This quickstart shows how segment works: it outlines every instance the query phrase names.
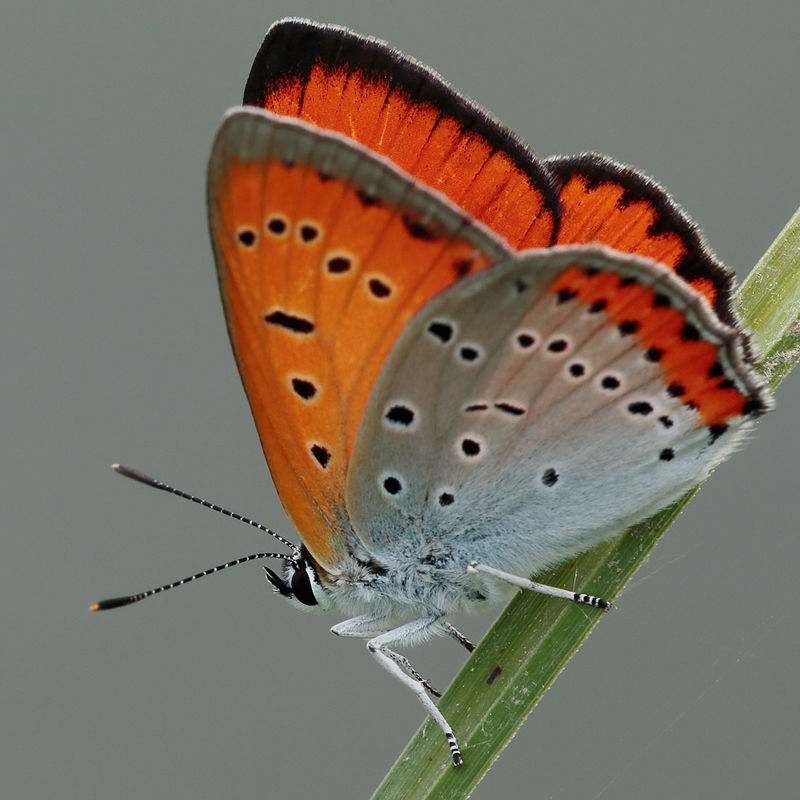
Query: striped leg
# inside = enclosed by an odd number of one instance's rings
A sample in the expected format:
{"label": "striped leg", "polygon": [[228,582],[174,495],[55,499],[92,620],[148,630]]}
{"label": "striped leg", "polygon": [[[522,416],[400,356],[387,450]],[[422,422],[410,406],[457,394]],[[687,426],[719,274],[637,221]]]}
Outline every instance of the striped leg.
{"label": "striped leg", "polygon": [[610,602],[592,595],[573,592],[567,590],[538,583],[493,568],[476,562],[470,562],[467,566],[467,572],[478,582],[480,573],[488,575],[528,590],[585,604],[607,611],[611,606]]}
{"label": "striped leg", "polygon": [[471,653],[475,650],[475,645],[461,633],[451,624],[445,621],[443,625],[445,632],[457,641]]}
{"label": "striped leg", "polygon": [[[411,666],[407,659],[391,650],[390,646],[411,646],[425,640],[432,634],[439,635],[446,632],[451,635],[450,631],[443,627],[438,617],[431,616],[417,619],[390,630],[381,632],[371,638],[367,643],[368,650],[378,662],[391,674],[414,692],[428,713],[442,730],[448,742],[454,766],[458,767],[463,763],[461,752],[451,727],[426,692],[427,684]],[[367,615],[342,622],[332,628],[332,632],[338,635],[365,638],[375,633],[381,620]],[[408,669],[411,674],[407,674],[403,669]]]}

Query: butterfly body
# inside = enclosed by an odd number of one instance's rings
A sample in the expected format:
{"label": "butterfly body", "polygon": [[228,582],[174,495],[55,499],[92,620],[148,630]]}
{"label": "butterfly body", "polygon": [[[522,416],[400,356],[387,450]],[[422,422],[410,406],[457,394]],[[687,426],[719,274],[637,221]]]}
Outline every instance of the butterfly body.
{"label": "butterfly body", "polygon": [[772,403],[731,300],[732,277],[705,246],[695,226],[652,179],[599,155],[541,160],[522,141],[415,61],[343,29],[288,19],[272,27],[250,74],[243,107],[230,110],[214,142],[208,173],[209,222],[229,335],[278,494],[304,542],[286,561],[283,576],[266,573],[275,590],[302,606],[357,615],[333,628],[339,635],[365,638],[375,659],[413,690],[447,736],[456,766],[462,760],[452,731],[428,696],[429,686],[391,646],[409,645],[439,633],[470,643],[447,622],[448,615],[497,603],[518,585],[607,608],[590,595],[529,583],[528,577],[617,534],[680,497],[727,457]]}

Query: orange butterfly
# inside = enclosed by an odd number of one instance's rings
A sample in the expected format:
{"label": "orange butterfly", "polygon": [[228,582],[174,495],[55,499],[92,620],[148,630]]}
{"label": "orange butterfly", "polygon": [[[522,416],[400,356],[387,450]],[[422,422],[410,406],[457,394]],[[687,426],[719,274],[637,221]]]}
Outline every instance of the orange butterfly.
{"label": "orange butterfly", "polygon": [[[242,107],[230,110],[215,140],[208,171],[208,204],[211,235],[230,338],[256,425],[279,495],[303,542],[291,554],[254,554],[285,559],[283,575],[266,570],[274,589],[302,607],[319,606],[357,615],[333,627],[338,635],[364,638],[378,662],[413,690],[447,737],[455,766],[463,762],[456,738],[429,695],[437,693],[394,648],[446,633],[471,650],[472,644],[446,620],[455,611],[490,605],[518,586],[607,609],[604,599],[530,582],[527,577],[616,534],[682,495],[721,461],[772,402],[753,366],[747,337],[731,306],[731,276],[706,247],[694,225],[654,181],[601,155],[542,160],[490,115],[448,87],[434,72],[380,43],[339,28],[289,18],[272,26],[252,67]],[[162,589],[97,604],[106,609],[148,596]],[[176,492],[138,473],[120,468],[127,475]]]}

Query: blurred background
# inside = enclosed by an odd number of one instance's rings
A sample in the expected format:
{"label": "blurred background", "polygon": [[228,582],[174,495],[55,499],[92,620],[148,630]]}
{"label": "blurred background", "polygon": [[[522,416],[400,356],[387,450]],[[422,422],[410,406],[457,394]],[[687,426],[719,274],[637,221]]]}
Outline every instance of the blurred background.
{"label": "blurred background", "polygon": [[[210,145],[224,109],[239,102],[250,64],[270,23],[289,14],[338,23],[378,37],[429,65],[523,136],[542,155],[598,150],[653,174],[701,225],[712,248],[743,278],[800,204],[800,7],[795,0],[514,2],[329,0],[106,3],[29,0],[0,9],[0,351],[2,383],[0,611],[1,797],[10,799],[255,798],[367,798],[425,716],[415,698],[374,664],[361,643],[337,639],[327,631],[340,618],[300,614],[271,593],[255,563],[126,609],[92,615],[92,601],[158,585],[268,546],[257,532],[118,477],[108,467],[117,460],[260,520],[294,538],[273,489],[227,341],[206,232],[203,174]],[[800,617],[793,599],[800,553],[798,521],[799,370],[779,388],[778,411],[761,421],[752,442],[709,480],[477,789],[474,798],[792,798],[798,796],[797,743],[800,732]],[[445,687],[464,660],[456,644],[442,639],[412,652],[413,662],[435,685]],[[479,637],[491,618],[455,620],[470,637]]]}

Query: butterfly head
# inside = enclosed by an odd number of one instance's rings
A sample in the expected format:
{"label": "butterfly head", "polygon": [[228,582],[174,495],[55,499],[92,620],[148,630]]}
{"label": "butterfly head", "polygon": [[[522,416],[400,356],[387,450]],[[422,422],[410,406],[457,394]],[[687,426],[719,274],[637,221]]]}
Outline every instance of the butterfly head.
{"label": "butterfly head", "polygon": [[320,605],[326,593],[320,581],[318,571],[305,546],[301,546],[300,550],[284,560],[283,576],[278,575],[275,571],[265,567],[265,575],[275,592],[295,602],[298,606],[307,608]]}

